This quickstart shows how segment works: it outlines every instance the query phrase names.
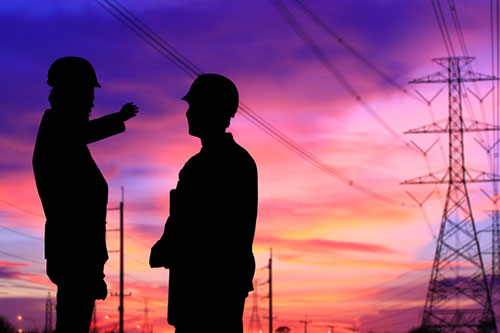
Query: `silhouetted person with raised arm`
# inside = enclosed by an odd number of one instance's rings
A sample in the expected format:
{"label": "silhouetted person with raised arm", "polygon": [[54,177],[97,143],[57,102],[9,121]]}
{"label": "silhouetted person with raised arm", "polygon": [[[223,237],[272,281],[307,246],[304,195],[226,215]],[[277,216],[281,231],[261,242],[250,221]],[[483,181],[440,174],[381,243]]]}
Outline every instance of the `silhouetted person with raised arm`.
{"label": "silhouetted person with raised arm", "polygon": [[45,257],[47,261],[47,274],[51,281],[57,285],[57,315],[56,332],[88,332],[96,299],[105,299],[107,295],[107,287],[104,281],[104,265],[108,258],[105,240],[108,185],[87,148],[88,144],[125,131],[124,122],[137,114],[138,108],[132,103],[125,104],[120,111],[94,120],[89,120],[94,98],[94,87],[101,87],[97,80],[95,71],[87,60],[77,57],[64,57],[55,61],[49,69],[47,84],[52,87],[49,96],[50,108],[45,111],[39,129],[34,151],[33,166],[36,184],[46,218],[45,231]]}
{"label": "silhouetted person with raised arm", "polygon": [[238,108],[238,92],[234,83],[225,77],[214,74],[205,74],[196,78],[184,99],[189,105],[186,115],[188,120],[189,134],[201,138],[202,150],[190,159],[180,171],[177,186],[170,194],[170,214],[162,237],[153,247],[150,259],[151,266],[170,268],[168,311],[168,322],[176,327],[176,333],[192,333],[200,331],[200,327],[209,325],[218,332],[243,333],[242,317],[245,299],[253,288],[252,281],[255,270],[255,262],[252,249],[257,213],[257,169],[254,161],[247,151],[237,144],[230,133],[225,132]]}

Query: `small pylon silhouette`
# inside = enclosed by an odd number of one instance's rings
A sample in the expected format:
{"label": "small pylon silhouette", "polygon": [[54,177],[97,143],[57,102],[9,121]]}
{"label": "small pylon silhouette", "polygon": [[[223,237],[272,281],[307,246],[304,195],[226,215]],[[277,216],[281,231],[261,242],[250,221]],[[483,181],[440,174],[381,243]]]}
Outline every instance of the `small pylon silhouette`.
{"label": "small pylon silhouette", "polygon": [[253,292],[252,312],[251,314],[250,321],[248,327],[248,332],[251,333],[255,332],[260,333],[262,332],[262,324],[260,318],[258,303],[258,284],[256,280],[255,283],[255,289]]}

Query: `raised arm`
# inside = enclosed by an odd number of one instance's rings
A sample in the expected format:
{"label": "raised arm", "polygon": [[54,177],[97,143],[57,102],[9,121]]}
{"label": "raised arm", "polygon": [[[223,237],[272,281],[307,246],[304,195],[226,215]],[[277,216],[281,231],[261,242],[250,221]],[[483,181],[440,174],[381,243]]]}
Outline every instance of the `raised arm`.
{"label": "raised arm", "polygon": [[119,112],[110,114],[93,120],[89,121],[87,135],[87,144],[95,142],[120,133],[125,131],[125,126],[124,122],[128,120],[133,117],[135,117],[138,111],[138,107],[131,102],[126,104],[125,104]]}

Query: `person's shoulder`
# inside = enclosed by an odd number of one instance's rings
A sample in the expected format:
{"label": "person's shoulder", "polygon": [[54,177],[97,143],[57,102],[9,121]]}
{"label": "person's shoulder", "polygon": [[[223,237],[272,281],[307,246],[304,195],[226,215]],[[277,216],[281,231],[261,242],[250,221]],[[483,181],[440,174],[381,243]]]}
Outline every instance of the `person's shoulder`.
{"label": "person's shoulder", "polygon": [[46,109],[43,113],[43,114],[41,118],[41,124],[45,125],[54,121],[54,111],[51,109]]}
{"label": "person's shoulder", "polygon": [[256,164],[253,158],[247,150],[237,143],[235,141],[233,147],[234,154],[238,163],[245,167],[249,169],[255,169],[256,171],[257,167]]}
{"label": "person's shoulder", "polygon": [[198,167],[202,162],[202,157],[201,152],[199,152],[188,159],[188,160],[181,169],[179,173],[179,178],[180,178],[191,172],[192,170],[196,170]]}
{"label": "person's shoulder", "polygon": [[195,165],[201,162],[202,160],[202,154],[203,153],[199,152],[189,158],[185,164],[184,167],[189,166],[187,167]]}

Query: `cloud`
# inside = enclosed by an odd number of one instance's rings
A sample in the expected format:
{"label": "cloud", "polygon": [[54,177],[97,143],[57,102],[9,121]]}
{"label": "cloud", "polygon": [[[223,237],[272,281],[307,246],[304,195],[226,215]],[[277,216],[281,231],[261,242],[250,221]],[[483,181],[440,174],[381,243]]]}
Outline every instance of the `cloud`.
{"label": "cloud", "polygon": [[365,243],[340,241],[321,239],[306,239],[302,240],[298,239],[288,239],[269,236],[270,237],[256,236],[255,241],[256,245],[265,247],[271,245],[276,248],[280,248],[284,252],[286,251],[299,252],[303,255],[307,255],[307,253],[326,254],[340,252],[360,252],[384,254],[394,254],[396,252],[388,247],[381,245]]}
{"label": "cloud", "polygon": [[0,262],[0,278],[3,279],[17,279],[22,277],[26,275],[22,273],[21,273],[19,269],[20,267],[24,267],[29,266],[28,264],[16,263],[1,261]]}
{"label": "cloud", "polygon": [[[56,58],[71,54],[88,58],[95,67],[103,88],[96,91],[95,116],[117,111],[126,102],[133,99],[141,108],[139,116],[128,122],[126,133],[90,146],[93,155],[109,183],[111,208],[120,200],[120,186],[125,185],[127,236],[142,242],[126,241],[127,255],[143,261],[147,259],[150,244],[160,236],[168,211],[168,191],[176,185],[178,172],[187,159],[200,149],[199,139],[188,137],[185,117],[186,105],[181,100],[192,80],[133,34],[93,2],[53,0],[50,5],[37,1],[6,1],[0,4],[0,28],[3,44],[4,83],[0,92],[3,110],[0,131],[0,198],[43,215],[31,172],[31,156],[38,125],[44,109],[48,107],[46,78],[48,67]],[[315,155],[356,181],[393,198],[409,201],[398,181],[425,173],[425,162],[397,141],[369,116],[339,85],[283,20],[270,3],[250,1],[148,1],[124,3],[163,37],[205,71],[223,73],[236,81],[243,101],[268,121]],[[328,323],[332,308],[332,300],[352,289],[377,281],[390,280],[396,275],[413,268],[419,256],[431,266],[433,247],[419,211],[387,205],[356,191],[307,163],[259,130],[238,114],[231,124],[235,139],[253,155],[259,167],[260,204],[255,247],[259,267],[266,264],[268,246],[275,248],[276,302],[281,307],[280,318],[288,316],[293,332],[303,329],[295,320],[306,311],[317,314],[315,322]],[[391,78],[404,85],[411,79],[437,70],[429,59],[446,53],[429,2],[317,1],[310,4],[346,40]],[[425,121],[425,108],[390,86],[303,16],[299,17],[331,60],[385,121],[399,133]],[[465,3],[456,4],[470,52],[478,56],[477,71],[488,72],[489,32],[487,2]],[[151,271],[127,257],[127,273],[141,281],[127,278],[127,285],[140,297],[150,296],[156,328],[165,328],[165,271]],[[6,292],[24,295],[36,284],[39,294],[49,282],[42,272],[33,275],[28,268],[4,263],[0,267]],[[394,308],[384,310],[373,305],[384,297],[382,288],[374,288],[375,293],[350,304],[361,323],[389,318],[378,325],[394,324],[399,312],[414,306],[391,304]],[[0,203],[0,214],[10,221],[9,227],[31,227],[30,234],[43,234],[43,220]],[[440,219],[442,206],[435,194],[424,206],[436,230]],[[111,298],[99,304],[100,309],[116,315],[117,299]],[[130,301],[134,316],[142,316],[144,304],[133,297]],[[12,253],[27,251],[23,242],[10,241]],[[117,273],[111,270],[107,275],[114,291],[117,287]],[[410,189],[417,198],[426,197],[427,189]],[[404,319],[417,318],[416,312],[409,310],[400,316]],[[447,109],[445,100],[433,106],[444,114]],[[38,304],[44,300],[26,299],[23,304]],[[433,95],[432,88],[420,88],[427,97]],[[431,162],[434,169],[441,160],[432,155]],[[0,308],[8,310],[12,301],[0,303]],[[117,214],[109,212],[110,222],[117,222]],[[396,325],[387,328],[398,332],[404,328]],[[392,293],[407,292],[398,286]],[[110,256],[110,266],[115,264],[116,257]],[[291,0],[286,2],[297,13]],[[410,301],[404,294],[400,300]]]}

